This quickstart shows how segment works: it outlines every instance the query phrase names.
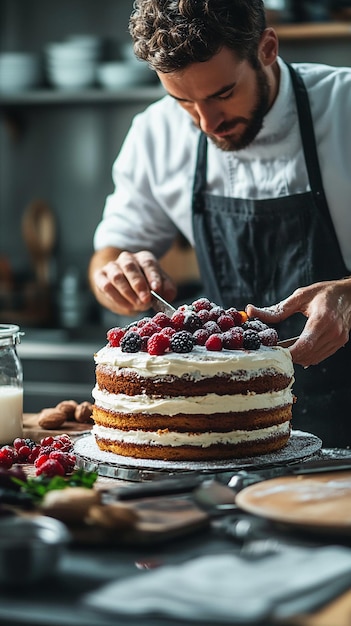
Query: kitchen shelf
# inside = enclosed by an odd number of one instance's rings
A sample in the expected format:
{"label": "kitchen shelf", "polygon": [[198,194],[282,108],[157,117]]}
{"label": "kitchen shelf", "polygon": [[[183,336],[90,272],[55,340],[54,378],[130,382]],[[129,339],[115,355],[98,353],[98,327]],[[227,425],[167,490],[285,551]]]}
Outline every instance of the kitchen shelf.
{"label": "kitchen shelf", "polygon": [[94,104],[123,103],[153,101],[165,95],[164,89],[159,85],[144,87],[133,87],[121,90],[88,89],[75,91],[71,90],[39,89],[14,93],[0,94],[0,106],[26,106],[30,105],[83,104]]}
{"label": "kitchen shelf", "polygon": [[334,22],[325,22],[290,24],[276,24],[272,25],[277,33],[280,40],[283,41],[315,40],[320,39],[326,40],[341,39],[351,39],[351,22]]}

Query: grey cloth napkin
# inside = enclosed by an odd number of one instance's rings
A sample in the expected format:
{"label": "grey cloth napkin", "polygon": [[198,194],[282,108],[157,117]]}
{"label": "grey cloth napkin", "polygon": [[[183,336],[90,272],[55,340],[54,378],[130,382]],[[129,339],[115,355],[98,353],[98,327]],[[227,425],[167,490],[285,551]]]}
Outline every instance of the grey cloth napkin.
{"label": "grey cloth napkin", "polygon": [[351,549],[337,546],[316,548],[291,548],[259,558],[247,558],[233,553],[199,557],[179,565],[169,565],[122,580],[110,583],[84,597],[84,604],[101,612],[138,619],[151,616],[204,624],[212,621],[218,624],[249,624],[268,617],[273,618],[289,617],[300,613],[313,611],[351,587]]}

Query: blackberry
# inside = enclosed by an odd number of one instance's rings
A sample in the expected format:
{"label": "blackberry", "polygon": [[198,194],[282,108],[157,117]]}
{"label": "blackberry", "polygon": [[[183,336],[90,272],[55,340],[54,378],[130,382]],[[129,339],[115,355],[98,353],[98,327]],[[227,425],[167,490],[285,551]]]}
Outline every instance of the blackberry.
{"label": "blackberry", "polygon": [[203,324],[201,320],[196,313],[190,312],[186,312],[183,324],[183,329],[192,333],[201,328]]}
{"label": "blackberry", "polygon": [[246,330],[250,329],[254,330],[259,333],[269,328],[268,327],[267,325],[261,321],[257,319],[249,319],[241,326]]}
{"label": "blackberry", "polygon": [[261,342],[260,338],[258,334],[255,330],[251,329],[246,329],[248,330],[244,330],[243,337],[243,348],[249,350],[257,350],[261,347]]}
{"label": "blackberry", "polygon": [[133,331],[128,331],[124,336],[121,341],[120,346],[122,351],[125,352],[132,353],[137,352],[141,350],[142,343],[142,339],[139,334]]}
{"label": "blackberry", "polygon": [[170,343],[171,348],[174,352],[181,353],[186,353],[192,351],[195,341],[191,333],[184,331],[179,331],[174,334],[171,338]]}

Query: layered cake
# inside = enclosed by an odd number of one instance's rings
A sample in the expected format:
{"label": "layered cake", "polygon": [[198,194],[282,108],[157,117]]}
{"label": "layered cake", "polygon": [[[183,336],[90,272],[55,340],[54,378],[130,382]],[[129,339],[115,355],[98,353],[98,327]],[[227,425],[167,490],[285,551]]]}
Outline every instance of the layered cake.
{"label": "layered cake", "polygon": [[265,454],[281,449],[289,440],[291,427],[294,373],[290,351],[277,345],[277,333],[258,320],[248,320],[246,314],[235,309],[224,310],[202,297],[189,306],[180,307],[170,319],[160,312],[152,318],[145,318],[126,328],[113,328],[107,334],[108,344],[95,354],[96,372],[96,384],[94,388],[93,431],[97,444],[101,450],[135,458],[186,461],[227,459]]}

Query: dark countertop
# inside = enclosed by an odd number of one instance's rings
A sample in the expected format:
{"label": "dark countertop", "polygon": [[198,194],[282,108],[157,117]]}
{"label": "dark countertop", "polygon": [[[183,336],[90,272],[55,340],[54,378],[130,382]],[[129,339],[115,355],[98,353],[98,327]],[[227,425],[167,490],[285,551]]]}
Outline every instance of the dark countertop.
{"label": "dark countertop", "polygon": [[[83,605],[82,599],[85,594],[97,589],[111,581],[120,581],[140,575],[143,571],[169,564],[180,564],[198,556],[239,553],[243,545],[237,540],[227,536],[222,532],[218,520],[212,522],[210,526],[190,532],[185,536],[146,544],[126,544],[122,542],[111,545],[92,545],[71,543],[55,575],[26,588],[17,587],[12,589],[0,588],[0,624],[22,626],[125,626],[141,626],[140,620],[128,618],[114,618],[95,614]],[[351,612],[351,584],[350,590],[325,607],[309,616],[304,615],[282,622],[266,622],[256,626],[349,626],[349,616]],[[319,547],[323,545],[338,545],[351,547],[351,534],[342,535],[339,531],[329,533],[324,536],[319,533],[308,533],[269,523],[264,530],[265,536],[288,544],[290,548],[296,546]],[[175,620],[143,618],[143,626],[186,626],[191,623]],[[109,484],[120,485],[121,481],[99,478],[99,481],[107,480]],[[347,450],[335,454],[338,458],[351,455]],[[327,450],[325,455],[334,457],[334,450]],[[238,516],[255,517],[239,512]],[[219,626],[209,622],[206,626]]]}

